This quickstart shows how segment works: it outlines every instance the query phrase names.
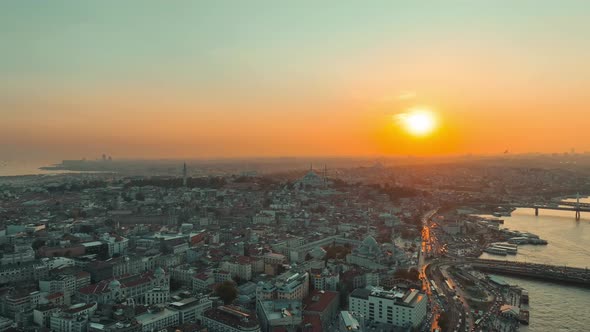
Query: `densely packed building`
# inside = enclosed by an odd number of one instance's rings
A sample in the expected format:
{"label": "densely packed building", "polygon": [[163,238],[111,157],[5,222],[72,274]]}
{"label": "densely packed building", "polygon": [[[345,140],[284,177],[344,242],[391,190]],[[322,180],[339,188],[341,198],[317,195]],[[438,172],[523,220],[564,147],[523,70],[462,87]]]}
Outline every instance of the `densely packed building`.
{"label": "densely packed building", "polygon": [[[415,219],[437,203],[431,196],[428,200],[419,192],[397,199],[380,186],[326,178],[326,173],[311,171],[289,178],[279,177],[236,176],[189,178],[184,184],[174,177],[129,177],[100,174],[64,175],[0,188],[2,201],[0,279],[5,286],[0,292],[2,315],[16,328],[45,327],[65,332],[108,331],[148,331],[172,328],[208,329],[212,331],[271,331],[275,328],[293,331],[306,326],[320,330],[337,329],[340,321],[353,322],[359,293],[376,286],[395,286],[394,273],[417,265],[419,234]],[[425,295],[410,289],[403,299],[396,295],[394,310],[414,306],[419,313],[388,319],[387,315],[374,317],[374,321],[401,326],[420,324]],[[93,304],[85,309],[80,303]]]}

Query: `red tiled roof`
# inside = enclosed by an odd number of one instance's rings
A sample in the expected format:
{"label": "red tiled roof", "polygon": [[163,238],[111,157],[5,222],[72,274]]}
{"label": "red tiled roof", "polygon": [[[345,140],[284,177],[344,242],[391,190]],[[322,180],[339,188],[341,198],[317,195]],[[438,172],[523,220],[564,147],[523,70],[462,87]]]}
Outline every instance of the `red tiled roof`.
{"label": "red tiled roof", "polygon": [[250,264],[254,261],[256,261],[253,258],[245,256],[239,256],[236,258],[236,262],[240,264]]}
{"label": "red tiled roof", "polygon": [[64,312],[74,314],[90,308],[94,306],[96,304],[92,302],[78,307],[79,306],[77,306],[66,309]]}
{"label": "red tiled roof", "polygon": [[200,242],[201,242],[205,239],[206,233],[204,232],[199,234],[198,234],[192,237],[191,240],[191,246],[193,246]]}
{"label": "red tiled roof", "polygon": [[109,287],[110,282],[116,279],[121,283],[121,288],[134,287],[141,284],[147,283],[154,279],[153,272],[151,271],[146,272],[146,273],[138,275],[124,275],[117,278],[111,278],[103,280],[95,284],[90,285],[79,289],[79,292],[85,294],[97,294],[107,292]]}
{"label": "red tiled roof", "polygon": [[196,275],[195,274],[195,278],[202,280],[206,280],[210,277],[205,273],[200,273]]}
{"label": "red tiled roof", "polygon": [[319,312],[324,312],[334,300],[335,302],[338,295],[338,292],[327,291],[323,291],[315,290],[303,301],[304,311]]}
{"label": "red tiled roof", "polygon": [[[303,325],[305,326],[304,331],[309,332],[322,332],[322,325],[320,317],[316,315],[305,315],[304,313],[303,318]],[[311,324],[309,328],[308,329],[307,324]]]}
{"label": "red tiled roof", "polygon": [[57,293],[54,293],[47,295],[47,300],[51,300],[56,299],[60,297],[63,297],[64,295],[64,294],[60,292],[55,292]]}

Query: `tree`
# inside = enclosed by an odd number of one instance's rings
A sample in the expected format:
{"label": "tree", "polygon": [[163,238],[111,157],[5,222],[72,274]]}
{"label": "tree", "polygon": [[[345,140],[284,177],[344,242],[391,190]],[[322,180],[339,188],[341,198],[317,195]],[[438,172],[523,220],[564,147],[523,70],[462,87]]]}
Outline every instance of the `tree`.
{"label": "tree", "polygon": [[419,279],[419,272],[416,268],[413,268],[409,269],[398,269],[394,274],[394,278],[404,279],[412,281],[418,281]]}
{"label": "tree", "polygon": [[137,192],[135,196],[135,199],[138,201],[144,201],[145,199],[145,195],[143,193],[139,192]]}
{"label": "tree", "polygon": [[170,290],[172,291],[176,291],[182,288],[182,284],[176,279],[171,279],[170,282]]}
{"label": "tree", "polygon": [[33,241],[32,246],[33,250],[37,251],[40,248],[45,245],[45,241],[41,239],[37,239]]}
{"label": "tree", "polygon": [[238,292],[237,289],[232,281],[224,281],[222,284],[217,287],[215,291],[216,295],[220,297],[224,302],[225,305],[230,304],[234,301],[237,296]]}
{"label": "tree", "polygon": [[113,219],[109,218],[104,221],[105,226],[112,227],[116,226],[115,225],[115,221]]}

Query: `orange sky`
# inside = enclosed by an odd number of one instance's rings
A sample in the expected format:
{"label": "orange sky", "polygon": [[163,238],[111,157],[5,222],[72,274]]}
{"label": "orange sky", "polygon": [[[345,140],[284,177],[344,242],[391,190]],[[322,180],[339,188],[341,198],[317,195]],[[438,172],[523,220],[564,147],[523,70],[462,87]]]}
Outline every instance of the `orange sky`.
{"label": "orange sky", "polygon": [[[223,8],[171,7],[165,11],[153,4],[139,9],[149,20],[132,15],[137,8],[98,6],[93,11],[78,5],[62,10],[48,6],[9,5],[0,12],[11,14],[0,19],[7,27],[8,54],[0,69],[5,75],[0,80],[0,154],[9,158],[94,158],[105,152],[116,157],[165,157],[306,156],[490,154],[504,152],[557,152],[590,150],[590,92],[590,51],[585,34],[590,28],[581,8],[525,1],[515,7],[468,3],[455,7],[412,6],[401,10],[387,2],[382,7],[344,6],[332,15],[333,7],[302,6],[286,11],[267,2],[232,13]],[[392,119],[394,115],[419,105],[436,111],[441,124],[432,135],[419,138],[408,136]],[[296,13],[310,14],[305,22]],[[249,16],[244,13],[257,8],[261,10]],[[205,8],[208,16],[199,17]]]}

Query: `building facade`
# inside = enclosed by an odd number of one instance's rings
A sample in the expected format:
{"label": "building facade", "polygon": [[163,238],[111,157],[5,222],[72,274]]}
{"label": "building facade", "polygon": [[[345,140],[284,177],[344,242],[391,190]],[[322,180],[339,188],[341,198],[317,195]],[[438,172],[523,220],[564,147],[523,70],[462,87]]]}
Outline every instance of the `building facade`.
{"label": "building facade", "polygon": [[357,289],[352,292],[349,297],[349,310],[361,315],[370,321],[389,324],[400,327],[418,327],[426,317],[427,311],[427,296],[419,291],[414,289],[402,290],[395,290],[387,291],[379,287],[373,287],[369,289]]}

